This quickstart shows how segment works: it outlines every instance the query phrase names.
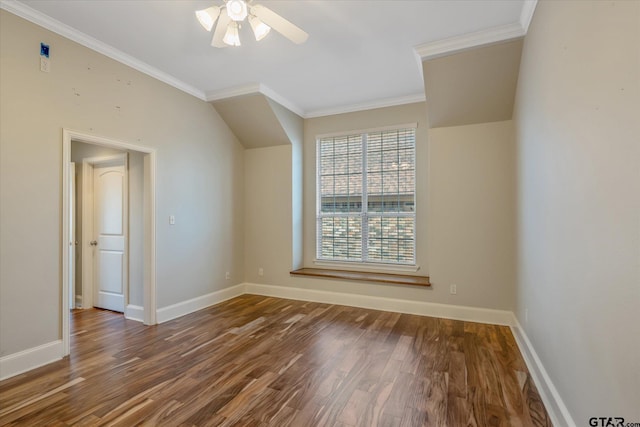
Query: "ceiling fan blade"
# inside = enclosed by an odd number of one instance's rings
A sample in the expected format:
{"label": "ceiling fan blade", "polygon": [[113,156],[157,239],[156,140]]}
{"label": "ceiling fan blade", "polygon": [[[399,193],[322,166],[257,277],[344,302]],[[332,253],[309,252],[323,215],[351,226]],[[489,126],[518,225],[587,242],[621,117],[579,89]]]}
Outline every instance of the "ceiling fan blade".
{"label": "ceiling fan blade", "polygon": [[228,25],[231,20],[226,11],[220,13],[217,26],[216,26],[214,34],[212,39],[211,46],[221,48],[223,48],[227,46],[223,41],[224,36],[227,30]]}
{"label": "ceiling fan blade", "polygon": [[292,23],[287,20],[266,7],[261,5],[255,5],[251,7],[251,13],[257,17],[263,22],[296,44],[304,43],[308,37],[307,33]]}

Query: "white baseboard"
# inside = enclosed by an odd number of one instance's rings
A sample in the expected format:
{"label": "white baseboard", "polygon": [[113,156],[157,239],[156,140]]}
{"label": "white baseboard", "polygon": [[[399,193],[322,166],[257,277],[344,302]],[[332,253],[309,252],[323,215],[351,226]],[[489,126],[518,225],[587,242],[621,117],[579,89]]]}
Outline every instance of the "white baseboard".
{"label": "white baseboard", "polygon": [[518,320],[516,316],[512,314],[513,318],[511,328],[517,344],[523,357],[548,413],[554,426],[560,426],[575,427],[576,425],[569,412],[537,354],[532,344]]}
{"label": "white baseboard", "polygon": [[505,310],[499,310],[416,301],[352,294],[288,287],[249,283],[245,283],[245,293],[290,299],[342,305],[387,311],[436,317],[473,322],[494,324],[512,326],[513,313]]}
{"label": "white baseboard", "polygon": [[144,322],[144,307],[130,304],[128,304],[125,309],[124,315],[126,319],[142,322]]}
{"label": "white baseboard", "polygon": [[6,379],[61,359],[63,352],[62,340],[58,340],[12,354],[0,358],[0,380]]}
{"label": "white baseboard", "polygon": [[244,284],[239,284],[234,286],[210,293],[206,295],[158,309],[157,312],[157,322],[162,323],[211,306],[241,295],[246,292]]}

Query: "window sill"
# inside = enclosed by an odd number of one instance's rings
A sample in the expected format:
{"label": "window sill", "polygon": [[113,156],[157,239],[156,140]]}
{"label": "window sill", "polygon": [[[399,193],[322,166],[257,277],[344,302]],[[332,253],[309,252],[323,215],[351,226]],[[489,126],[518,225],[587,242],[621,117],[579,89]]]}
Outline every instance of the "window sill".
{"label": "window sill", "polygon": [[291,275],[324,278],[341,279],[355,281],[381,283],[399,285],[405,285],[426,287],[430,287],[429,276],[417,276],[387,273],[377,273],[371,272],[351,271],[328,269],[303,268],[289,272]]}

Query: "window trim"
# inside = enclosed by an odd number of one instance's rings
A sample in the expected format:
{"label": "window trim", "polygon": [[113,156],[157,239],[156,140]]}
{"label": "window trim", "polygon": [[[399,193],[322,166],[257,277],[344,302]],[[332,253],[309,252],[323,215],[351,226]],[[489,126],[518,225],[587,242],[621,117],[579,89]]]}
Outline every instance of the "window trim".
{"label": "window trim", "polygon": [[[313,260],[314,264],[325,267],[345,268],[346,267],[362,271],[371,271],[376,270],[385,271],[416,272],[421,268],[417,263],[418,258],[417,249],[417,194],[417,171],[416,167],[417,155],[417,134],[418,122],[404,124],[319,134],[315,138],[316,167],[315,176],[315,193],[316,202],[314,223],[315,227],[314,237],[315,241],[315,256]],[[325,138],[346,137],[359,135],[363,138],[363,177],[366,176],[368,149],[368,134],[380,132],[401,131],[404,130],[414,130],[414,153],[413,160],[414,182],[414,211],[410,213],[403,212],[391,213],[380,212],[377,216],[384,217],[414,217],[414,235],[413,244],[414,262],[409,264],[391,263],[384,261],[358,261],[334,259],[324,259],[318,258],[321,242],[318,236],[318,220],[322,217],[321,206],[321,194],[319,190],[319,175],[320,167],[319,144],[320,140]],[[368,215],[363,206],[367,206],[369,196],[366,177],[363,181],[363,188],[362,201],[363,211],[357,214],[345,213],[335,213],[330,216],[359,217],[363,219],[362,233],[363,237],[362,254],[368,251],[368,227],[364,227],[364,217]]]}
{"label": "window trim", "polygon": [[418,122],[414,122],[410,123],[372,128],[350,130],[335,132],[320,134],[316,135],[316,145],[319,139],[344,136],[343,137],[359,134],[373,133],[377,132],[392,131],[411,129],[417,130],[418,126]]}

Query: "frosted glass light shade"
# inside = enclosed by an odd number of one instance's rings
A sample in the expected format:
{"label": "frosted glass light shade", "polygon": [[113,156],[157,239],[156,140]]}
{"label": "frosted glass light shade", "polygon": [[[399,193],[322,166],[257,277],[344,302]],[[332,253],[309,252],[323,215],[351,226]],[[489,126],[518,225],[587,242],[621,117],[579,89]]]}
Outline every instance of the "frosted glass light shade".
{"label": "frosted glass light shade", "polygon": [[240,46],[241,44],[238,31],[238,24],[235,22],[231,22],[228,26],[224,37],[223,42],[231,46]]}
{"label": "frosted glass light shade", "polygon": [[272,28],[267,25],[258,18],[252,15],[248,19],[254,33],[256,40],[259,41],[266,37]]}
{"label": "frosted glass light shade", "polygon": [[207,31],[211,31],[215,22],[220,14],[220,9],[217,7],[209,7],[209,8],[201,10],[195,12],[197,18],[200,23]]}

